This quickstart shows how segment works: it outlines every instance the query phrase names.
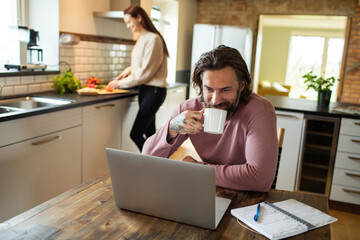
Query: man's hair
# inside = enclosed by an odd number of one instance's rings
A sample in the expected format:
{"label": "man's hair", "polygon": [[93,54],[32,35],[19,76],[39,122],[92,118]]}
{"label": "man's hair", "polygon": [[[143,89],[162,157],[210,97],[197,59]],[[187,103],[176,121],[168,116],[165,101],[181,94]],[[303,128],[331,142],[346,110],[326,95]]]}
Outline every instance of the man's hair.
{"label": "man's hair", "polygon": [[241,86],[244,85],[244,87],[239,97],[239,103],[246,103],[249,101],[249,97],[252,91],[250,90],[251,78],[247,66],[242,56],[239,51],[233,48],[221,45],[216,48],[208,52],[202,54],[198,62],[196,63],[192,78],[192,83],[193,87],[197,90],[199,95],[203,98],[203,83],[202,78],[203,72],[209,70],[211,71],[220,70],[226,67],[232,67],[235,71],[237,79],[239,83],[239,91],[241,90]]}

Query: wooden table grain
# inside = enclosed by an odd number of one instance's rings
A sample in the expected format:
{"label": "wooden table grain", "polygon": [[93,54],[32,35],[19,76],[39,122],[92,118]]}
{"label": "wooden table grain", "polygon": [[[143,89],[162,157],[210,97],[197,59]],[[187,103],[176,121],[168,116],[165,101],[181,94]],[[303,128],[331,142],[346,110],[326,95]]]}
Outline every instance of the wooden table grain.
{"label": "wooden table grain", "polygon": [[[264,201],[275,202],[292,198],[296,199],[327,213],[328,209],[328,197],[313,194],[273,190],[266,193],[243,191],[236,191],[217,187],[217,195],[232,199],[232,202],[216,230],[209,230],[124,210],[120,210],[115,206],[110,176],[106,175],[92,180],[76,187],[36,207],[0,224],[0,239],[267,239],[263,236],[255,233],[241,226],[231,214],[230,209],[249,205]],[[292,239],[331,239],[329,225],[322,227],[291,238]]]}

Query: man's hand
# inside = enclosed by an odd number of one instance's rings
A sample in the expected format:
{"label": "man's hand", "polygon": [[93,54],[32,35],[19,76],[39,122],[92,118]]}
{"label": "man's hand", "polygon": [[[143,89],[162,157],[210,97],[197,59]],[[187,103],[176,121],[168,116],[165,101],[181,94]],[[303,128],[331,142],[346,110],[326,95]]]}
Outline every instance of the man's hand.
{"label": "man's hand", "polygon": [[169,143],[180,134],[195,134],[201,132],[203,129],[203,124],[200,122],[202,118],[203,114],[203,110],[199,111],[192,111],[188,110],[181,113],[175,117],[170,121],[168,135],[167,139]]}
{"label": "man's hand", "polygon": [[198,163],[198,161],[193,158],[192,157],[187,155],[187,156],[182,159],[182,161],[187,162],[194,163]]}

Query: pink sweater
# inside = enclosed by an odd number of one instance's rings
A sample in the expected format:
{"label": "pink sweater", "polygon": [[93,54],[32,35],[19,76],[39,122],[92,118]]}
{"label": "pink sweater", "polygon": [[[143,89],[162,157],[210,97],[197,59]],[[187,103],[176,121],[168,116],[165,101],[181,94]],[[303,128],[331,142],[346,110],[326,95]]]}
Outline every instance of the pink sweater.
{"label": "pink sweater", "polygon": [[166,139],[169,121],[178,114],[186,110],[201,110],[205,106],[199,97],[192,98],[180,104],[172,113],[167,124],[161,128],[151,137],[146,141],[142,152],[143,154],[152,155],[163,157],[169,157],[189,137],[193,145],[204,164],[214,166],[216,175],[216,185],[227,188],[239,190],[248,190],[265,192],[269,190],[273,181],[276,169],[278,152],[278,148],[276,128],[276,115],[273,105],[266,99],[252,92],[250,100],[246,105],[240,105],[235,113],[225,124],[224,133],[220,135],[211,134],[203,132],[197,134],[179,135],[172,144],[167,143]]}

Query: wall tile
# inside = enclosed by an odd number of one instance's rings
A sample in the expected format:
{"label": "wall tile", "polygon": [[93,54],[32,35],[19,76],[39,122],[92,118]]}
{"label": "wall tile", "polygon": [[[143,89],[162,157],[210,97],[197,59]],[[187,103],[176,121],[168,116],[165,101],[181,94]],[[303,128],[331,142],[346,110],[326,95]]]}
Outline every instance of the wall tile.
{"label": "wall tile", "polygon": [[17,85],[21,84],[21,77],[19,76],[15,76],[17,77],[6,77],[6,85]]}
{"label": "wall tile", "polygon": [[19,86],[14,86],[14,93],[15,95],[20,94],[24,94],[28,93],[28,85],[17,85]]}
{"label": "wall tile", "polygon": [[28,93],[42,92],[41,91],[41,84],[32,84],[28,86]]}
{"label": "wall tile", "polygon": [[53,87],[52,89],[53,83],[44,83],[42,84],[41,85],[41,91],[45,92],[46,91],[54,91]]}
{"label": "wall tile", "polygon": [[76,47],[81,48],[88,48],[89,46],[89,42],[87,41],[80,41],[78,45],[76,45]]}
{"label": "wall tile", "polygon": [[35,83],[41,83],[49,81],[48,80],[48,75],[36,75],[35,78]]}
{"label": "wall tile", "polygon": [[35,82],[35,77],[33,76],[22,76],[21,79],[21,84],[30,84]]}
{"label": "wall tile", "polygon": [[10,96],[14,94],[14,88],[12,85],[11,87],[7,86],[8,87],[3,87],[2,91],[0,95],[1,96]]}

